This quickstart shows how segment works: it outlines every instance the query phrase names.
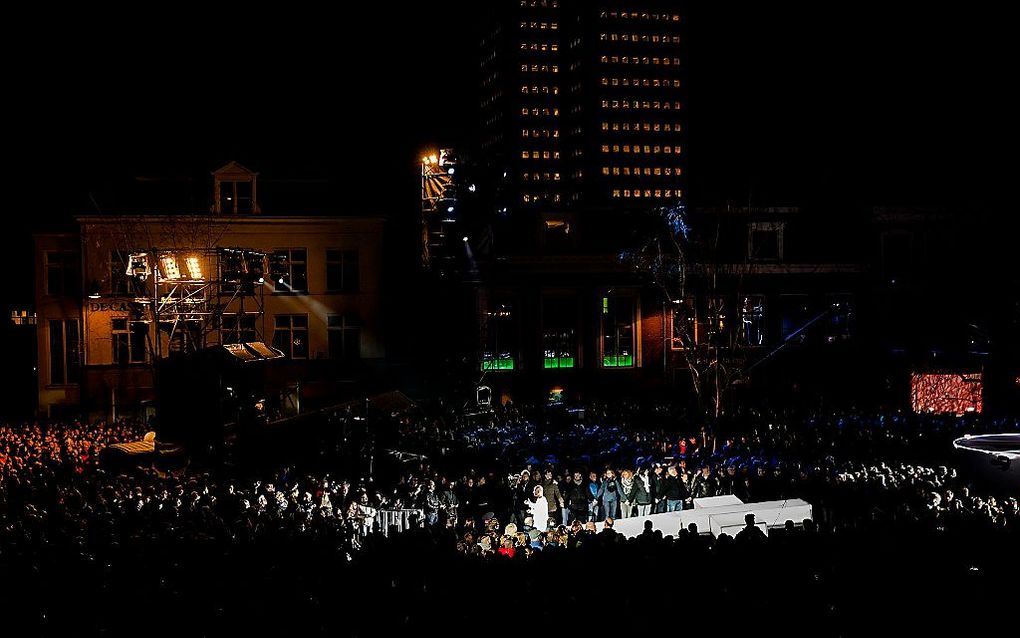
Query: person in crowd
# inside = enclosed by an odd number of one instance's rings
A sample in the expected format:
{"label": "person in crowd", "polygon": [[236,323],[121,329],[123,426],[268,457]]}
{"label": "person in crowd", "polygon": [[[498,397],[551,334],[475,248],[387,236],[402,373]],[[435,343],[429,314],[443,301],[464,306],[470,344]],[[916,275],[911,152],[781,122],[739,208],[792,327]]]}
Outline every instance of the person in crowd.
{"label": "person in crowd", "polygon": [[745,516],[745,527],[740,530],[736,535],[735,539],[738,544],[744,544],[748,545],[755,544],[761,544],[765,542],[767,538],[764,532],[755,524],[755,514],[748,512]]}
{"label": "person in crowd", "polygon": [[656,463],[651,482],[652,487],[653,513],[663,513],[667,511],[667,502],[664,495],[666,474],[664,468],[661,463]]}
{"label": "person in crowd", "polygon": [[733,463],[728,464],[724,473],[719,477],[717,495],[730,495],[734,494],[737,488],[739,480],[737,473],[737,466]]}
{"label": "person in crowd", "polygon": [[589,514],[588,521],[595,521],[604,518],[601,502],[600,494],[602,485],[600,479],[595,471],[591,471],[589,474],[588,484],[587,484],[590,496],[589,501]]}
{"label": "person in crowd", "polygon": [[541,484],[536,484],[532,489],[532,495],[529,501],[529,517],[533,519],[533,526],[540,531],[548,530],[549,516],[548,502]]}
{"label": "person in crowd", "polygon": [[582,523],[588,521],[589,509],[589,502],[591,498],[591,493],[587,484],[580,471],[574,471],[571,482],[564,495],[568,508],[569,520],[564,522],[572,523],[580,521]]}
{"label": "person in crowd", "polygon": [[600,516],[604,515],[605,519],[616,518],[623,491],[613,469],[610,468],[605,470],[597,494],[601,512]]}
{"label": "person in crowd", "polygon": [[625,469],[621,472],[619,481],[620,495],[620,518],[624,519],[632,517],[635,506],[635,499],[637,495],[638,483],[633,473],[629,469]]}
{"label": "person in crowd", "polygon": [[694,477],[691,488],[691,496],[695,499],[716,496],[718,493],[717,481],[716,477],[712,474],[711,469],[708,465],[704,465],[699,473]]}
{"label": "person in crowd", "polygon": [[542,486],[544,495],[547,500],[549,509],[548,516],[549,520],[556,524],[566,521],[560,517],[560,512],[565,510],[565,500],[560,490],[559,483],[555,480],[552,468],[546,468],[543,474]]}
{"label": "person in crowd", "polygon": [[666,511],[671,512],[680,511],[685,500],[689,495],[686,490],[686,486],[681,482],[676,465],[669,465],[666,476],[662,482],[662,498],[666,505]]}
{"label": "person in crowd", "polygon": [[451,480],[446,483],[440,497],[443,522],[446,527],[453,528],[457,527],[458,515],[458,510],[460,503],[456,491],[456,486],[455,482]]}
{"label": "person in crowd", "polygon": [[652,511],[652,478],[649,470],[647,467],[640,470],[635,477],[635,489],[632,495],[632,499],[636,506],[638,516],[648,516]]}
{"label": "person in crowd", "polygon": [[424,507],[427,524],[431,527],[436,526],[439,522],[442,509],[442,500],[436,489],[435,481],[429,479],[424,496]]}

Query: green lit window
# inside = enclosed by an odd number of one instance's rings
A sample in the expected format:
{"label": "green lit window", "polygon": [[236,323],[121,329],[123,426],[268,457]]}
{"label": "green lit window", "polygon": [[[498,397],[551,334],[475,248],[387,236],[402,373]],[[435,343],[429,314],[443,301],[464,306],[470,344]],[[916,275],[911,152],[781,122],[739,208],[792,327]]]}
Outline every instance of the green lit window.
{"label": "green lit window", "polygon": [[635,366],[635,341],[634,334],[635,312],[635,301],[633,297],[620,295],[607,296],[602,297],[602,367],[607,368],[627,368]]}
{"label": "green lit window", "polygon": [[543,325],[543,349],[544,361],[543,365],[545,369],[569,369],[577,366],[577,305],[576,298],[568,296],[562,297],[549,297],[544,300],[542,321]]}
{"label": "green lit window", "polygon": [[512,303],[508,301],[493,303],[486,312],[484,330],[481,369],[485,371],[505,371],[514,370],[516,366],[515,354],[517,350],[517,345],[514,308]]}

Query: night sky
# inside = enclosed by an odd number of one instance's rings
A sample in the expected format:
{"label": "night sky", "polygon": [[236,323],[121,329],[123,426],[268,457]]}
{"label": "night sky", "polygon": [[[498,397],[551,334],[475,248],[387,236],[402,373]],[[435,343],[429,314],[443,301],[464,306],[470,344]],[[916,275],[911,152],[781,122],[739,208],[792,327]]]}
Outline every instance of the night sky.
{"label": "night sky", "polygon": [[[465,139],[474,104],[475,17],[466,8],[478,3],[448,2],[410,7],[376,3],[369,8],[344,5],[314,11],[278,7],[270,12],[87,14],[56,22],[51,15],[14,16],[6,53],[4,153],[8,218],[15,215],[17,246],[24,250],[31,231],[60,227],[71,214],[108,208],[101,195],[111,182],[136,176],[202,176],[233,158],[270,177],[328,177],[342,184],[338,209],[414,216],[414,165],[420,149],[430,144],[455,145]],[[1004,17],[967,8],[949,9],[933,3],[891,10],[882,2],[794,4],[701,2],[685,12],[688,27],[685,161],[690,201],[697,203],[810,204],[987,204],[1003,192],[1007,174],[1001,149],[1011,148],[1016,126],[1004,126],[1009,87]],[[10,297],[19,303],[31,290],[19,285]]]}

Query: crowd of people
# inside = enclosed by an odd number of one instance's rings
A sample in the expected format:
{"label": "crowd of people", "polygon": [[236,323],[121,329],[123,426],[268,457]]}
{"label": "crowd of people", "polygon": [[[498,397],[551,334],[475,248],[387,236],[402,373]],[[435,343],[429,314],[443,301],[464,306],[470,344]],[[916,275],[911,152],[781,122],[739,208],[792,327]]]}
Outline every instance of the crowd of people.
{"label": "crowd of people", "polygon": [[[591,560],[603,567],[581,583],[642,573],[662,590],[614,592],[618,603],[652,609],[666,593],[685,589],[655,569],[679,564],[689,583],[706,577],[706,589],[692,594],[698,600],[726,590],[739,601],[752,592],[699,569],[727,570],[746,560],[766,571],[785,561],[797,567],[782,579],[791,590],[805,590],[815,622],[838,621],[837,602],[812,598],[811,585],[822,579],[833,596],[894,546],[902,550],[894,559],[923,561],[917,551],[958,551],[959,557],[929,556],[944,567],[966,564],[967,577],[984,584],[998,572],[998,551],[1016,540],[1020,523],[1016,495],[981,492],[947,462],[948,441],[964,432],[1012,430],[1015,421],[897,414],[837,414],[790,418],[748,414],[740,427],[668,427],[669,408],[648,408],[659,420],[647,429],[627,408],[591,406],[553,419],[543,409],[508,408],[469,422],[432,416],[404,430],[414,441],[434,427],[442,430],[428,456],[376,476],[308,472],[294,466],[253,478],[224,468],[167,473],[148,470],[115,473],[99,463],[100,451],[110,443],[141,439],[146,429],[139,422],[0,425],[0,570],[9,575],[0,596],[44,634],[120,633],[145,620],[152,605],[189,610],[169,623],[202,620],[214,635],[233,626],[329,629],[339,623],[330,614],[330,600],[362,601],[372,609],[371,592],[390,602],[405,626],[428,622],[433,607],[444,607],[446,617],[483,621],[482,610],[443,598],[465,596],[451,576],[488,580],[486,569],[527,586],[505,596],[529,606],[528,592],[549,609],[538,614],[546,623],[589,607],[582,603],[598,592],[544,591],[542,577],[589,573]],[[750,533],[716,539],[697,529],[651,531],[629,541],[613,530],[616,519],[691,508],[693,499],[731,493],[748,502],[800,497],[814,505],[814,521],[791,521],[765,538]],[[380,535],[383,511],[412,510],[410,530]],[[374,625],[370,618],[359,614],[339,624],[364,632]],[[457,449],[470,449],[467,460],[485,465],[464,466]],[[266,619],[266,596],[281,615]],[[855,565],[844,557],[863,553],[867,559]]]}

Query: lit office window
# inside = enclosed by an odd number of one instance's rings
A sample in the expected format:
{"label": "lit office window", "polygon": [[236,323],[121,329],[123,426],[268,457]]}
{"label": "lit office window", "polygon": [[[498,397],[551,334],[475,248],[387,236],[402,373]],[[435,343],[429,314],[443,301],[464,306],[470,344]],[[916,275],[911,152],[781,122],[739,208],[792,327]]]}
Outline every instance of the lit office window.
{"label": "lit office window", "polygon": [[606,368],[628,368],[636,366],[635,333],[635,299],[631,296],[610,294],[602,297],[602,333],[601,337],[602,353],[602,366]]}

